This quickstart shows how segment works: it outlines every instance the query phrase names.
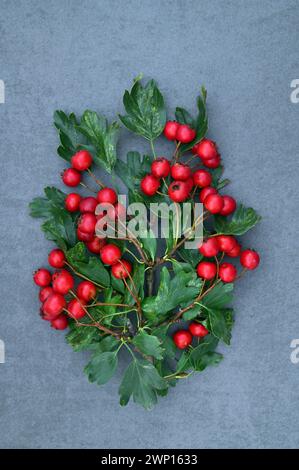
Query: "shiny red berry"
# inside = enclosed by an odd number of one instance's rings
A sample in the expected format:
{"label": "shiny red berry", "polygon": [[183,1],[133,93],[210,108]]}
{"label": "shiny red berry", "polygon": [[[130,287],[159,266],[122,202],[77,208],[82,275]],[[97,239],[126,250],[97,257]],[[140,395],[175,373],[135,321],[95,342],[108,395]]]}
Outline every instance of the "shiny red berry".
{"label": "shiny red berry", "polygon": [[236,279],[237,275],[237,270],[235,266],[233,264],[229,263],[222,263],[219,268],[219,276],[222,281],[226,283],[228,283],[232,282]]}
{"label": "shiny red berry", "polygon": [[41,289],[39,295],[39,300],[43,303],[49,296],[50,295],[54,292],[52,287],[48,286]]}
{"label": "shiny red berry", "polygon": [[51,282],[51,274],[47,269],[41,268],[34,273],[33,277],[34,283],[41,287],[45,287],[49,285]]}
{"label": "shiny red berry", "polygon": [[79,229],[77,227],[77,236],[78,240],[85,242],[90,242],[94,237],[94,233],[92,232],[89,233],[83,232]]}
{"label": "shiny red berry", "polygon": [[91,240],[86,242],[86,245],[90,252],[97,254],[99,254],[101,250],[103,247],[107,242],[105,238],[93,237]]}
{"label": "shiny red berry", "polygon": [[61,314],[63,310],[66,306],[66,302],[64,296],[59,293],[54,293],[50,295],[49,295],[45,301],[42,307],[43,318],[46,320],[50,321],[54,319],[59,315]]}
{"label": "shiny red berry", "polygon": [[236,240],[233,236],[229,235],[219,235],[215,238],[217,238],[217,240],[220,251],[222,251],[226,253],[228,253],[237,245],[237,241]]}
{"label": "shiny red berry", "polygon": [[234,212],[236,208],[236,203],[235,199],[230,196],[226,195],[225,195],[223,196],[222,196],[224,204],[222,210],[220,211],[220,215],[226,216]]}
{"label": "shiny red berry", "polygon": [[91,154],[86,150],[81,150],[79,151],[71,157],[71,163],[72,167],[79,171],[84,171],[88,169],[91,165],[93,160]]}
{"label": "shiny red berry", "polygon": [[113,265],[119,261],[121,257],[121,251],[119,247],[113,244],[106,244],[102,249],[100,253],[100,256],[103,263],[109,265]]}
{"label": "shiny red berry", "polygon": [[235,247],[231,250],[228,252],[226,252],[226,255],[229,257],[238,257],[240,255],[241,251],[241,245],[237,243],[236,243]]}
{"label": "shiny red berry", "polygon": [[256,251],[248,249],[242,252],[240,256],[240,262],[243,267],[249,270],[253,270],[257,268],[259,264],[260,260],[259,254]]}
{"label": "shiny red berry", "polygon": [[197,154],[198,155],[203,159],[210,159],[215,158],[218,154],[216,143],[211,140],[207,139],[203,139],[198,143],[196,148]]}
{"label": "shiny red berry", "polygon": [[193,336],[201,338],[204,337],[209,334],[209,332],[205,326],[200,323],[194,322],[193,322],[189,324],[189,330]]}
{"label": "shiny red berry", "polygon": [[55,268],[61,268],[64,266],[66,258],[65,257],[64,252],[60,249],[55,249],[51,251],[48,256],[48,261],[50,265],[51,266]]}
{"label": "shiny red berry", "polygon": [[221,163],[221,159],[219,155],[218,155],[213,158],[209,159],[201,159],[202,162],[204,166],[206,166],[208,168],[214,169],[219,167],[220,163]]}
{"label": "shiny red berry", "polygon": [[190,191],[189,187],[190,187],[186,182],[182,181],[174,181],[169,185],[168,190],[168,194],[171,200],[175,202],[182,202],[186,200],[189,196]]}
{"label": "shiny red berry", "polygon": [[203,203],[206,197],[212,194],[216,194],[218,193],[216,189],[212,187],[209,186],[204,188],[200,191],[199,198],[200,202]]}
{"label": "shiny red berry", "polygon": [[209,172],[205,170],[201,169],[203,170],[198,170],[193,173],[193,179],[194,185],[204,188],[205,187],[209,187],[212,182],[212,178]]}
{"label": "shiny red berry", "polygon": [[80,203],[81,199],[81,197],[79,194],[75,193],[72,193],[68,194],[65,200],[65,208],[70,212],[75,212],[79,210]]}
{"label": "shiny red berry", "polygon": [[165,178],[169,175],[170,171],[170,163],[166,158],[162,157],[160,157],[153,161],[152,165],[151,166],[151,172],[154,177],[158,179],[161,178]]}
{"label": "shiny red berry", "polygon": [[206,280],[210,280],[214,278],[216,274],[217,270],[216,264],[212,262],[206,261],[201,261],[197,266],[197,272],[198,276]]}
{"label": "shiny red berry", "polygon": [[82,199],[79,206],[79,209],[81,213],[88,213],[86,212],[94,213],[98,203],[97,199],[93,197],[86,197]]}
{"label": "shiny red berry", "polygon": [[223,207],[223,197],[218,194],[211,194],[204,198],[204,204],[205,208],[211,213],[214,214],[220,213]]}
{"label": "shiny red berry", "polygon": [[74,286],[74,280],[72,276],[69,272],[65,270],[61,270],[54,273],[52,277],[52,282],[53,290],[58,293],[64,295],[66,295]]}
{"label": "shiny red berry", "polygon": [[90,233],[94,233],[97,220],[95,215],[91,213],[85,213],[79,218],[78,229],[81,231],[79,232]]}
{"label": "shiny red berry", "polygon": [[175,163],[171,168],[171,176],[174,180],[181,181],[187,181],[191,176],[191,169],[188,165],[181,163]]}
{"label": "shiny red berry", "polygon": [[182,349],[184,349],[188,347],[192,342],[192,337],[191,333],[187,330],[179,330],[173,334],[173,340],[177,348]]}
{"label": "shiny red berry", "polygon": [[117,193],[111,188],[110,188],[107,187],[100,190],[97,195],[97,199],[99,203],[107,203],[112,204],[112,205],[116,203],[118,198],[117,195]]}
{"label": "shiny red berry", "polygon": [[195,139],[196,135],[196,131],[189,126],[184,124],[180,124],[178,129],[176,133],[176,140],[177,140],[182,143],[189,143],[193,141]]}
{"label": "shiny red berry", "polygon": [[213,257],[217,255],[219,251],[219,246],[216,237],[212,237],[201,243],[203,244],[199,247],[199,251],[203,256],[208,257]]}
{"label": "shiny red berry", "polygon": [[152,175],[148,174],[141,180],[140,187],[143,193],[148,196],[152,196],[156,193],[160,186],[160,181]]}
{"label": "shiny red berry", "polygon": [[68,320],[66,316],[67,315],[61,314],[58,317],[51,321],[51,327],[57,330],[65,330],[68,326]]}
{"label": "shiny red berry", "polygon": [[114,277],[118,279],[124,279],[128,277],[132,271],[132,266],[130,262],[126,260],[120,260],[120,261],[113,265],[111,269],[111,272]]}
{"label": "shiny red berry", "polygon": [[96,291],[97,293],[96,286],[90,281],[87,280],[80,282],[77,287],[77,295],[79,299],[85,302],[88,302],[96,297]]}
{"label": "shiny red berry", "polygon": [[64,171],[62,175],[62,180],[64,184],[70,187],[73,187],[78,186],[81,181],[81,173],[76,170],[73,168],[69,168],[65,170]]}
{"label": "shiny red berry", "polygon": [[86,311],[84,308],[84,302],[74,298],[68,303],[67,308],[69,316],[77,320],[82,318],[86,315]]}
{"label": "shiny red berry", "polygon": [[169,140],[175,140],[176,138],[176,134],[179,127],[179,123],[174,121],[167,121],[164,130],[164,136]]}

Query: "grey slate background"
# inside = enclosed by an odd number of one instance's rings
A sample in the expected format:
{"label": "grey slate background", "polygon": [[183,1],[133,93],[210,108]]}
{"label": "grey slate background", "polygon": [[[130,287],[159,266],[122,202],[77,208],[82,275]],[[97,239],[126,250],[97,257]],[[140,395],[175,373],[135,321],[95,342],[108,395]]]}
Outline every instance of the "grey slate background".
{"label": "grey slate background", "polygon": [[[298,287],[298,126],[299,106],[290,102],[290,81],[298,77],[298,18],[299,2],[290,0],[267,1],[91,0],[8,1],[0,0],[0,78],[6,83],[6,104],[0,105],[1,211],[1,289],[0,338],[6,342],[6,364],[0,364],[0,447],[43,448],[47,447],[148,448],[299,447],[298,414],[299,367],[290,362],[290,341],[299,336]],[[88,357],[82,353],[74,353],[64,342],[63,335],[52,330],[38,318],[37,290],[32,283],[32,270],[45,263],[51,244],[44,239],[37,222],[28,217],[27,205],[31,198],[41,194],[44,185],[60,185],[59,174],[65,163],[56,156],[57,137],[52,125],[52,112],[57,108],[80,113],[87,107],[103,112],[110,118],[122,110],[122,94],[139,72],[157,80],[165,96],[169,109],[181,104],[192,109],[199,85],[205,84],[209,94],[210,136],[218,141],[226,168],[226,174],[232,181],[229,192],[241,201],[256,208],[263,215],[263,224],[245,236],[244,244],[258,248],[262,257],[260,269],[240,282],[236,290],[234,305],[237,315],[231,348],[223,348],[226,357],[221,365],[180,383],[167,399],[162,399],[153,411],[147,412],[131,403],[125,408],[119,407],[117,392],[121,368],[113,380],[101,389],[88,383],[82,371]],[[120,155],[130,147],[127,133],[123,131]],[[158,142],[160,152],[167,152],[170,146]],[[142,148],[137,138],[133,147]]]}

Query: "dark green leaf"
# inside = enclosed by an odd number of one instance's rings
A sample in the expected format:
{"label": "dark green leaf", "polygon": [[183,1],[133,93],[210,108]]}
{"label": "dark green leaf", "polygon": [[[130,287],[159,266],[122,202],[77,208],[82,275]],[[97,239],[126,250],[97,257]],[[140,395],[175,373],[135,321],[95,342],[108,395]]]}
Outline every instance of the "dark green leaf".
{"label": "dark green leaf", "polygon": [[156,84],[152,79],[143,87],[139,81],[135,82],[130,92],[126,90],[123,99],[124,106],[127,114],[123,116],[119,116],[123,124],[131,131],[149,140],[154,140],[161,134],[165,126],[166,120],[166,114],[163,97]]}
{"label": "dark green leaf", "polygon": [[255,226],[262,218],[257,214],[253,208],[246,208],[241,203],[238,207],[230,221],[226,217],[222,216],[215,216],[215,228],[217,233],[235,235],[242,235]]}
{"label": "dark green leaf", "polygon": [[93,257],[87,258],[85,248],[83,243],[77,243],[73,250],[69,250],[66,255],[67,259],[72,266],[77,272],[98,284],[107,288],[110,284],[110,277],[109,273],[99,259],[100,258]]}
{"label": "dark green leaf", "polygon": [[45,234],[46,238],[53,241],[61,248],[65,250],[70,247],[74,246],[76,242],[76,230],[74,221],[72,217],[65,209],[61,209],[53,206],[51,210],[52,218],[43,223],[41,227]]}
{"label": "dark green leaf", "polygon": [[140,330],[138,334],[134,338],[132,342],[138,349],[140,351],[147,356],[151,356],[158,360],[163,358],[163,350],[161,346],[161,341],[155,336],[148,334],[145,330]]}
{"label": "dark green leaf", "polygon": [[183,247],[180,247],[177,252],[178,252],[179,256],[186,262],[189,263],[195,268],[202,258],[202,256],[199,251],[200,250],[194,249],[187,249]]}
{"label": "dark green leaf", "polygon": [[116,151],[116,147],[118,139],[119,129],[119,125],[115,122],[109,125],[106,118],[90,110],[86,110],[83,115],[78,130],[87,137],[88,141],[94,146],[95,150],[93,153],[94,161],[96,164],[104,168],[107,172],[111,173],[117,159]]}
{"label": "dark green leaf", "polygon": [[223,356],[214,352],[216,347],[217,347],[218,341],[216,338],[211,335],[208,335],[200,341],[199,345],[193,349],[192,349],[190,353],[189,362],[192,368],[197,371],[202,371],[209,365],[217,365]]}
{"label": "dark green leaf", "polygon": [[38,197],[32,200],[33,201],[29,204],[30,212],[30,216],[38,218],[51,218],[56,208],[64,209],[64,203],[66,194],[56,188],[52,187],[46,187],[44,190],[46,197]]}
{"label": "dark green leaf", "polygon": [[197,305],[195,305],[195,306],[187,311],[183,314],[183,318],[185,321],[189,321],[192,320],[200,315],[202,309],[201,306]]}
{"label": "dark green leaf", "polygon": [[[96,343],[100,340],[100,333],[97,327],[91,326],[86,326],[82,327],[77,325],[75,321],[69,324],[71,330],[67,333],[66,338],[67,342],[73,347],[74,351],[80,351],[89,348],[91,344]],[[89,318],[86,324],[90,322]],[[80,321],[83,322],[83,319]]]}
{"label": "dark green leaf", "polygon": [[209,325],[209,329],[213,334],[217,338],[225,343],[229,345],[231,338],[231,326],[228,325],[224,311],[219,309],[211,309],[207,309],[208,313]]}
{"label": "dark green leaf", "polygon": [[135,358],[128,367],[125,373],[119,389],[120,403],[124,407],[129,401],[132,395],[134,402],[140,404],[146,409],[152,408],[157,402],[157,392],[160,390],[165,390],[168,386],[167,382],[160,376],[153,364],[143,359],[137,359]]}
{"label": "dark green leaf", "polygon": [[69,115],[65,114],[62,110],[57,110],[54,114],[54,125],[58,130],[61,143],[57,150],[58,154],[65,160],[70,161],[71,157],[81,148],[86,144],[86,139],[80,132],[77,127],[78,123],[74,112]]}
{"label": "dark green leaf", "polygon": [[207,307],[211,309],[220,309],[224,307],[232,301],[232,297],[233,283],[224,283],[220,282],[210,291],[202,298],[201,303]]}
{"label": "dark green leaf", "polygon": [[117,351],[109,352],[103,352],[95,350],[90,361],[84,370],[87,375],[90,382],[95,382],[100,385],[107,383],[115,373],[118,364]]}
{"label": "dark green leaf", "polygon": [[175,115],[176,119],[179,123],[188,125],[193,128],[195,127],[195,123],[193,118],[189,112],[183,108],[177,107],[175,113]]}
{"label": "dark green leaf", "polygon": [[157,337],[160,340],[162,349],[163,349],[163,356],[167,358],[172,359],[175,357],[176,351],[176,347],[172,339],[167,333],[168,333],[169,325],[162,325],[157,327],[152,330],[152,334]]}
{"label": "dark green leaf", "polygon": [[[145,265],[143,264],[137,263],[134,265],[134,269],[132,275],[133,283],[131,279],[127,279],[127,282],[133,294],[138,296],[138,298],[142,300],[144,296],[144,285]],[[132,298],[131,294],[128,289],[125,289],[124,303],[131,305],[135,304],[135,300]]]}
{"label": "dark green leaf", "polygon": [[180,153],[184,153],[191,149],[196,143],[203,139],[207,132],[208,128],[208,120],[206,108],[206,90],[203,86],[201,90],[201,95],[198,96],[197,101],[198,114],[192,125],[196,132],[196,138],[191,142],[180,146]]}
{"label": "dark green leaf", "polygon": [[127,155],[126,162],[118,159],[114,168],[114,170],[119,177],[130,191],[136,192],[134,191],[140,192],[140,182],[143,177],[150,172],[151,165],[152,161],[152,157],[145,155],[142,158],[139,152],[128,152]]}

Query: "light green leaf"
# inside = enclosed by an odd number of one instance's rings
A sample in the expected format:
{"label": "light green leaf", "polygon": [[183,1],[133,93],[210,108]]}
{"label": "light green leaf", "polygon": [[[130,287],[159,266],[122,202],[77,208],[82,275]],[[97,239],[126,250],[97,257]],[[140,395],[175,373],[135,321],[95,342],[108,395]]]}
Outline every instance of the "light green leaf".
{"label": "light green leaf", "polygon": [[241,204],[238,207],[230,221],[226,217],[222,216],[215,216],[215,228],[217,233],[235,235],[242,235],[255,226],[262,218],[257,214],[253,208],[247,208]]}
{"label": "light green leaf", "polygon": [[211,309],[220,309],[224,307],[232,301],[233,295],[232,296],[233,284],[231,283],[224,283],[220,282],[210,291],[202,298],[201,303],[207,307]]}

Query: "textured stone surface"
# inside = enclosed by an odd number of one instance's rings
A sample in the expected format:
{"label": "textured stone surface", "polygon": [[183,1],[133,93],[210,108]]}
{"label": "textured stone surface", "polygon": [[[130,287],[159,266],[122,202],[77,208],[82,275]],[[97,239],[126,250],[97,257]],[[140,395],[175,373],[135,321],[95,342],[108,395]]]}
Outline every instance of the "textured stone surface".
{"label": "textured stone surface", "polygon": [[[0,78],[6,83],[6,104],[0,105],[1,211],[1,290],[0,337],[6,343],[6,364],[0,364],[0,447],[42,448],[47,447],[150,448],[299,447],[298,367],[290,362],[290,340],[299,336],[298,297],[298,120],[299,106],[290,102],[290,81],[298,76],[298,2],[289,0],[265,1],[120,1],[108,0],[72,1],[60,0],[16,2],[2,0],[0,24]],[[243,279],[236,289],[235,307],[237,315],[231,348],[223,348],[226,357],[222,364],[179,384],[152,412],[146,412],[133,404],[120,409],[117,394],[120,372],[102,389],[88,383],[82,371],[86,358],[85,353],[74,353],[65,343],[62,334],[49,330],[47,323],[38,320],[37,290],[31,279],[32,269],[44,264],[51,244],[44,239],[37,222],[28,217],[27,205],[31,198],[40,194],[46,184],[59,185],[59,172],[65,165],[56,155],[57,137],[52,125],[52,110],[59,108],[80,113],[85,108],[98,109],[111,118],[122,109],[122,92],[139,72],[157,79],[171,110],[176,104],[194,108],[194,98],[200,85],[206,84],[209,94],[210,136],[219,143],[226,167],[226,175],[232,179],[231,194],[257,209],[263,215],[263,224],[245,236],[244,244],[256,247],[262,254],[261,268],[255,273]],[[122,155],[130,146],[125,130],[120,151]],[[168,144],[159,143],[160,151],[167,152]],[[137,138],[135,148],[142,147]]]}

